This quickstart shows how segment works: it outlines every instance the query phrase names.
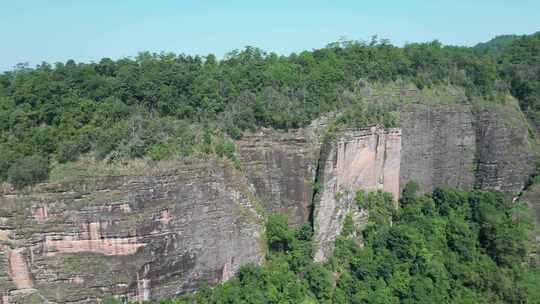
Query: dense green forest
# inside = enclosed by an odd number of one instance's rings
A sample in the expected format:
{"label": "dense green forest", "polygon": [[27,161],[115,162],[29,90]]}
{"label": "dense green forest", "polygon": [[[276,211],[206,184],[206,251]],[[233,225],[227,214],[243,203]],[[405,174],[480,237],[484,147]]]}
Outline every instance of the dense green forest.
{"label": "dense green forest", "polygon": [[398,210],[390,194],[381,191],[366,193],[359,191],[355,200],[359,208],[370,210],[367,225],[360,233],[349,215],[345,220],[343,230],[337,240],[334,255],[324,264],[312,263],[311,227],[307,225],[294,229],[288,228],[286,216],[276,214],[269,217],[266,224],[266,238],[269,252],[264,266],[247,265],[242,267],[235,278],[213,288],[205,287],[196,293],[179,299],[161,301],[165,304],[196,303],[200,304],[221,303],[369,303],[375,304],[406,303],[540,303],[540,270],[527,267],[528,249],[529,212],[525,204],[512,202],[499,193],[474,191],[466,192],[445,188],[421,196],[416,194],[417,185],[409,182],[404,191]]}
{"label": "dense green forest", "polygon": [[[401,81],[413,84],[420,89],[441,85],[461,87],[470,96],[478,96],[494,102],[509,91],[520,100],[522,109],[536,122],[540,122],[540,33],[528,36],[512,36],[472,48],[441,45],[438,41],[408,44],[399,48],[384,40],[373,39],[367,42],[345,41],[330,44],[325,48],[282,56],[251,47],[229,53],[222,61],[213,56],[196,56],[142,53],[135,57],[113,60],[105,58],[96,63],[77,63],[73,61],[51,65],[44,63],[32,69],[23,64],[0,75],[0,181],[8,181],[20,188],[47,178],[51,165],[73,161],[84,153],[106,161],[145,157],[154,161],[169,157],[216,153],[234,158],[234,146],[230,140],[240,137],[243,130],[262,126],[285,129],[303,126],[323,113],[343,108],[352,102],[351,98],[363,82],[382,83]],[[366,118],[392,124],[393,120],[381,109],[376,109]]]}

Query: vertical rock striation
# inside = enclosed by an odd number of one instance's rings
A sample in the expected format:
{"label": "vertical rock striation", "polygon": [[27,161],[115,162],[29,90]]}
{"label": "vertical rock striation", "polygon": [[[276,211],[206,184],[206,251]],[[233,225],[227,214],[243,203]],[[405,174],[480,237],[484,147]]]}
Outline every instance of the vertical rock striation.
{"label": "vertical rock striation", "polygon": [[400,113],[402,131],[402,145],[400,187],[403,188],[408,181],[417,181],[422,192],[432,192],[436,187],[445,185],[468,190],[474,186],[475,180],[476,132],[473,124],[475,117],[469,105],[428,105],[418,104],[406,107]]}
{"label": "vertical rock striation", "polygon": [[[532,169],[534,149],[527,121],[515,103],[470,105],[465,101],[446,104],[409,103],[400,110],[401,128],[386,129],[380,126],[346,131],[334,142],[321,145],[317,138],[319,132],[335,115],[320,118],[308,128],[280,132],[264,129],[248,134],[236,142],[241,171],[226,162],[209,159],[175,164],[164,170],[146,170],[123,176],[102,176],[95,179],[43,184],[26,193],[15,192],[0,195],[0,304],[13,303],[24,296],[39,302],[70,303],[94,303],[111,294],[141,301],[173,296],[194,290],[202,283],[214,284],[230,279],[242,264],[262,262],[264,254],[262,239],[264,213],[285,212],[294,226],[313,221],[315,261],[323,261],[331,254],[344,217],[350,212],[358,225],[367,219],[367,212],[353,204],[356,190],[385,190],[397,197],[407,181],[418,180],[422,191],[431,191],[438,186],[451,186],[463,189],[477,188],[503,191],[514,194],[521,191]],[[534,206],[538,206],[535,187],[522,197]]]}
{"label": "vertical rock striation", "polygon": [[238,152],[242,167],[248,181],[252,187],[256,196],[267,212],[278,212],[287,214],[291,224],[300,225],[308,221],[312,196],[316,160],[319,150],[319,146],[311,140],[303,128],[288,132],[279,132],[263,129],[255,133],[247,133],[241,140],[237,141]]}
{"label": "vertical rock striation", "polygon": [[0,274],[0,281],[4,273],[8,274],[7,282],[1,284],[0,295],[13,297],[22,290],[32,288],[42,297],[54,303],[94,303],[109,293],[138,300],[147,300],[168,297],[196,289],[202,283],[214,284],[230,278],[242,264],[260,262],[264,251],[261,247],[262,218],[258,212],[253,195],[247,188],[247,184],[241,173],[224,163],[208,161],[182,165],[164,172],[157,172],[147,175],[121,176],[61,184],[44,184],[30,194],[15,193],[2,196],[0,203],[0,214],[3,218],[3,227],[13,232],[5,235],[4,242],[15,249],[3,245]]}
{"label": "vertical rock striation", "polygon": [[534,149],[530,141],[527,121],[513,101],[509,100],[505,105],[485,104],[474,107],[470,104],[438,105],[425,105],[417,104],[404,108],[401,113],[401,123],[403,134],[400,184],[401,188],[409,181],[414,180],[418,182],[422,191],[429,192],[440,186],[449,186],[464,189],[478,188],[488,190],[496,190],[516,194],[522,190],[528,177],[532,171],[532,160],[534,156]]}
{"label": "vertical rock striation", "polygon": [[401,130],[396,128],[387,130],[380,126],[375,126],[365,129],[347,132],[335,143],[331,143],[324,147],[323,156],[327,152],[320,165],[319,180],[322,190],[315,206],[314,215],[314,246],[315,250],[314,259],[319,262],[325,260],[333,250],[335,239],[340,232],[343,220],[348,212],[354,212],[358,211],[353,203],[355,192],[360,189],[371,190],[381,189],[391,193],[397,198],[399,194],[400,158],[401,148]]}

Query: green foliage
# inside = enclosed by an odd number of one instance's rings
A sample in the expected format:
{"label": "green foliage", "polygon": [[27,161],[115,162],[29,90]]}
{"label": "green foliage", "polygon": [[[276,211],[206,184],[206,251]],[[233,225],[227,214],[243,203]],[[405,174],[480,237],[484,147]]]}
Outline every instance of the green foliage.
{"label": "green foliage", "polygon": [[58,149],[58,161],[61,163],[65,163],[71,161],[75,161],[79,157],[81,150],[79,143],[72,141],[64,141],[59,144]]}
{"label": "green foliage", "polygon": [[120,304],[121,302],[117,299],[113,297],[108,297],[104,298],[104,299],[102,303],[105,304]]}
{"label": "green foliage", "polygon": [[[240,139],[243,130],[264,127],[284,129],[304,126],[322,114],[332,111],[339,112],[335,122],[330,123],[329,134],[343,126],[362,127],[373,124],[381,124],[387,127],[397,126],[399,120],[398,109],[408,89],[404,84],[413,84],[426,92],[441,86],[450,86],[464,91],[469,95],[495,100],[508,91],[520,99],[521,108],[540,126],[540,33],[527,36],[505,36],[475,48],[444,46],[440,42],[412,43],[398,48],[385,40],[357,41],[341,41],[320,49],[282,56],[252,47],[234,51],[218,62],[213,54],[205,57],[183,55],[142,53],[135,57],[116,60],[105,58],[97,63],[76,63],[72,60],[52,66],[46,63],[33,68],[24,65],[0,75],[0,145],[12,152],[0,157],[0,179],[6,179],[13,152],[18,158],[35,154],[47,159],[56,159],[61,163],[76,160],[80,154],[93,151],[98,159],[138,158],[143,157],[159,160],[173,156],[185,157],[194,154],[218,154],[229,158],[239,167],[238,160],[232,157],[232,145],[221,137],[223,132],[233,139]],[[398,97],[378,91],[376,87],[385,84],[400,84]]]}
{"label": "green foliage", "polygon": [[39,156],[35,155],[21,158],[15,161],[10,167],[7,172],[9,182],[13,184],[16,188],[20,189],[34,184],[46,180],[48,177],[49,169],[49,165],[48,160]]}
{"label": "green foliage", "polygon": [[[341,41],[320,49],[282,56],[251,47],[231,52],[221,61],[211,55],[204,57],[183,55],[142,53],[135,57],[116,60],[105,58],[96,63],[76,63],[72,60],[52,66],[46,63],[33,68],[24,65],[0,75],[0,145],[8,147],[19,157],[33,155],[65,162],[76,160],[79,154],[93,151],[98,158],[110,161],[120,158],[147,157],[158,160],[174,156],[184,157],[195,153],[223,155],[238,163],[231,155],[231,144],[215,136],[224,132],[233,139],[240,139],[243,130],[262,126],[283,129],[304,126],[322,114],[339,110],[335,128],[344,125],[362,127],[372,124],[382,124],[388,127],[396,126],[399,120],[397,108],[402,99],[382,95],[371,86],[392,83],[411,83],[422,89],[448,85],[461,88],[470,95],[493,99],[509,90],[520,99],[522,108],[536,121],[540,121],[540,99],[538,47],[539,33],[529,36],[500,38],[486,46],[474,48],[444,46],[437,42],[407,44],[403,47],[392,46],[387,40],[355,41]],[[0,158],[0,177],[5,180],[11,155]],[[493,53],[482,49],[497,49]]]}
{"label": "green foliage", "polygon": [[291,248],[293,237],[293,232],[289,229],[286,215],[280,214],[272,214],[268,216],[265,227],[266,229],[266,238],[270,251],[281,252],[287,251]]}
{"label": "green foliage", "polygon": [[527,36],[521,36],[516,38],[499,54],[494,56],[500,63],[499,68],[503,78],[509,85],[511,93],[520,100],[520,106],[537,125],[540,126],[540,32]]}
{"label": "green foliage", "polygon": [[[359,246],[355,235],[351,233],[352,219],[350,214],[346,217],[342,233],[336,240],[334,254],[327,263],[317,264],[312,262],[309,250],[298,250],[311,247],[311,228],[306,226],[293,230],[287,226],[287,217],[277,214],[271,215],[267,221],[266,230],[270,253],[264,266],[247,265],[241,268],[237,276],[231,280],[212,289],[204,288],[196,293],[168,303],[376,303],[538,303],[540,271],[526,264],[529,225],[524,205],[510,201],[500,193],[475,191],[465,192],[444,188],[422,196],[416,194],[417,184],[411,183],[407,187],[408,199],[396,212],[392,196],[379,191],[367,193],[359,190],[355,201],[369,212],[369,221],[378,223],[364,230],[364,247]],[[299,256],[305,260],[302,264],[295,263]]]}
{"label": "green foliage", "polygon": [[171,153],[171,149],[167,144],[159,143],[161,144],[156,144],[147,149],[146,153],[152,160],[157,161],[162,160],[168,157]]}
{"label": "green foliage", "polygon": [[402,192],[402,195],[400,199],[400,204],[405,205],[411,203],[415,201],[417,197],[417,193],[419,190],[419,184],[415,181],[409,181],[405,186]]}

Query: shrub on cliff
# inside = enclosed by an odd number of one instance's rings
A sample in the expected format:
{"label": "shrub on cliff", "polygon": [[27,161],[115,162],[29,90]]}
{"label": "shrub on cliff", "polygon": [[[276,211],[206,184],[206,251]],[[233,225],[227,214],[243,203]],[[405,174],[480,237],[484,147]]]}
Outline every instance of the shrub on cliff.
{"label": "shrub on cliff", "polygon": [[37,183],[45,180],[48,178],[49,170],[49,163],[47,159],[43,157],[36,155],[21,158],[14,162],[10,167],[7,173],[8,177],[8,181],[16,188],[19,189],[36,184]]}

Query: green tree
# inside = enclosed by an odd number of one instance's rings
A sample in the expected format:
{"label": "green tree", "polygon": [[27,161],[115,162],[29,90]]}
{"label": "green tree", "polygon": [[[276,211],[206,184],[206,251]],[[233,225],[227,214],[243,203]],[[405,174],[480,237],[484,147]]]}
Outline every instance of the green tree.
{"label": "green tree", "polygon": [[21,158],[17,160],[12,164],[7,173],[9,182],[14,186],[19,189],[32,185],[45,180],[48,178],[49,169],[49,165],[48,160],[39,156],[35,155]]}

